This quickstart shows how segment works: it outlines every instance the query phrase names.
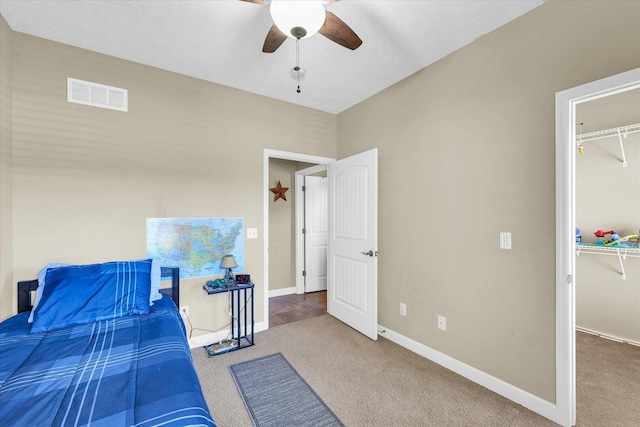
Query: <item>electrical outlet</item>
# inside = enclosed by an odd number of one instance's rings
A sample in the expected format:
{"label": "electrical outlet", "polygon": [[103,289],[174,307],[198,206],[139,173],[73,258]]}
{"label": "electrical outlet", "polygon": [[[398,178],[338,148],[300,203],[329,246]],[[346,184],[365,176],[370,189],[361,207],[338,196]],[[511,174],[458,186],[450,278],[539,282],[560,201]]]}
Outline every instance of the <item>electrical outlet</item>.
{"label": "electrical outlet", "polygon": [[405,316],[407,315],[407,307],[405,303],[400,303],[400,315]]}
{"label": "electrical outlet", "polygon": [[439,315],[438,316],[438,328],[441,330],[446,331],[446,317]]}
{"label": "electrical outlet", "polygon": [[181,305],[180,310],[181,315],[189,317],[189,306],[182,306]]}

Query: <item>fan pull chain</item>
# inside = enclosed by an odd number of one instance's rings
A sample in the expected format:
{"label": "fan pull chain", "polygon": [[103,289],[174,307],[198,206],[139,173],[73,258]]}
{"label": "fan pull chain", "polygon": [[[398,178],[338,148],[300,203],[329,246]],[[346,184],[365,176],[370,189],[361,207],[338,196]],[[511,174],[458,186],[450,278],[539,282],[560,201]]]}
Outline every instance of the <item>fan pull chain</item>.
{"label": "fan pull chain", "polygon": [[297,74],[297,84],[298,82],[297,89],[297,93],[301,93],[300,84],[300,76],[299,55],[299,38],[296,38],[296,65],[294,68]]}

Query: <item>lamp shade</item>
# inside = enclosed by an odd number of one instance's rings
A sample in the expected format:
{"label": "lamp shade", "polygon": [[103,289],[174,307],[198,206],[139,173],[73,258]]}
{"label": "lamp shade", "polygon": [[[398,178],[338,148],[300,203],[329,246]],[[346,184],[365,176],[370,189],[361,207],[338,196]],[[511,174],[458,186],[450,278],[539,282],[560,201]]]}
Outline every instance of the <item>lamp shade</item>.
{"label": "lamp shade", "polygon": [[226,269],[231,268],[235,268],[238,266],[236,261],[233,255],[225,255],[222,260],[220,266],[222,268]]}
{"label": "lamp shade", "polygon": [[326,13],[321,1],[309,0],[272,0],[270,7],[270,11],[273,21],[283,34],[293,38],[297,38],[297,32],[291,32],[295,28],[303,28],[307,33],[299,38],[307,38],[317,33],[325,22],[326,17]]}

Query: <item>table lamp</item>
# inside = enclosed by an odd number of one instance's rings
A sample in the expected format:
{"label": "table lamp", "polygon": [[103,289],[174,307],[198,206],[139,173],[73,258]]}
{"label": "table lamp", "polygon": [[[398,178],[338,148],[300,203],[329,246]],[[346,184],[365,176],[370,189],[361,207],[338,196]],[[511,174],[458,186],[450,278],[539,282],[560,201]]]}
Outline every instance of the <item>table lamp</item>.
{"label": "table lamp", "polygon": [[233,255],[225,255],[222,260],[220,266],[221,268],[226,269],[226,272],[224,278],[230,286],[234,281],[234,277],[232,272],[232,268],[238,267],[237,263]]}

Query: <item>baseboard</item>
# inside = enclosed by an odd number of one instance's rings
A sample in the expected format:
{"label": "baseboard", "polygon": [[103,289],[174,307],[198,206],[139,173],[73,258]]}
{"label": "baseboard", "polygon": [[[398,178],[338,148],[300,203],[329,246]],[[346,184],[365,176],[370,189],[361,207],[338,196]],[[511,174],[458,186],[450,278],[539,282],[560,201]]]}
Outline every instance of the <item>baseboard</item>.
{"label": "baseboard", "polygon": [[296,293],[296,288],[295,286],[293,287],[284,288],[271,290],[269,292],[269,298],[287,295],[294,294]]}
{"label": "baseboard", "polygon": [[560,424],[557,406],[543,399],[491,375],[420,343],[391,330],[379,324],[378,329],[380,335],[411,351],[424,357],[482,386],[551,420]]}
{"label": "baseboard", "polygon": [[599,332],[594,330],[580,327],[576,326],[576,331],[584,332],[593,335],[599,336],[599,337],[621,343],[625,343],[636,346],[640,346],[640,342],[621,337],[616,336]]}
{"label": "baseboard", "polygon": [[[189,338],[189,345],[191,349],[200,347],[204,347],[209,345],[220,341],[226,339],[229,335],[229,330],[218,331],[218,332],[201,335],[194,337]],[[266,330],[266,326],[264,322],[259,322],[254,325],[254,333]]]}

